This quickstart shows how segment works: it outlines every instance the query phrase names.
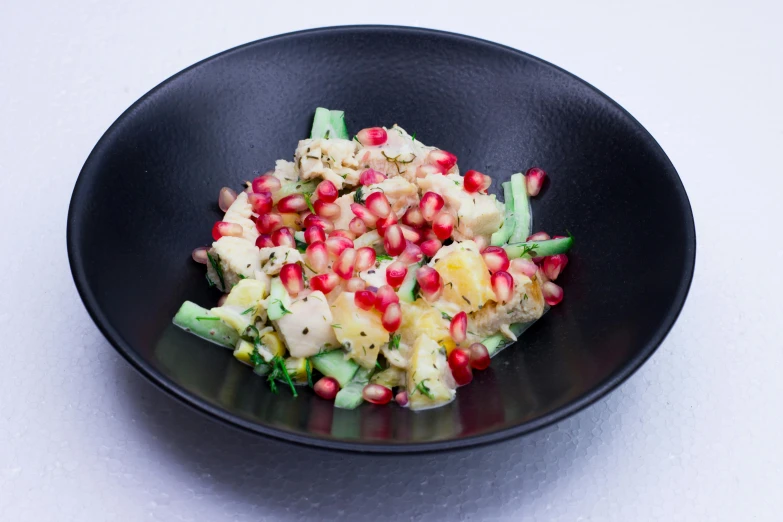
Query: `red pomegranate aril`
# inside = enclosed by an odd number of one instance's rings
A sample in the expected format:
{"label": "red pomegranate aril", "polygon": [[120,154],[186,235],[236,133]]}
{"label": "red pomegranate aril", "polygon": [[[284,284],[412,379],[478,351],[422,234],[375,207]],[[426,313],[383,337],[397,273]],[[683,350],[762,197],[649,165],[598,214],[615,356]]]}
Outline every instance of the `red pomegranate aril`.
{"label": "red pomegranate aril", "polygon": [[544,170],[534,167],[527,171],[525,178],[527,192],[532,198],[539,194],[542,187],[547,176]]}
{"label": "red pomegranate aril", "polygon": [[324,273],[311,277],[309,281],[310,283],[310,288],[315,291],[320,291],[327,294],[334,290],[340,283],[341,279],[334,273]]}
{"label": "red pomegranate aril", "polygon": [[566,254],[559,254],[545,257],[543,261],[542,267],[548,279],[552,281],[556,280],[562,271],[566,266],[568,262],[568,258]]}
{"label": "red pomegranate aril", "polygon": [[260,215],[256,221],[256,227],[259,232],[263,234],[270,234],[283,226],[283,220],[281,214],[269,212],[269,213]]}
{"label": "red pomegranate aril", "polygon": [[340,387],[338,381],[331,377],[321,377],[313,386],[314,392],[320,397],[326,400],[333,400],[339,391]]}
{"label": "red pomegranate aril", "polygon": [[192,259],[196,262],[200,264],[208,264],[208,247],[198,247],[192,251]]}
{"label": "red pomegranate aril", "polygon": [[273,205],[273,198],[269,192],[258,193],[254,192],[249,194],[248,195],[248,203],[250,204],[253,211],[258,214],[266,214],[272,211]]}
{"label": "red pomegranate aril", "polygon": [[423,296],[428,301],[434,301],[439,297],[443,289],[443,282],[439,273],[433,268],[426,265],[417,269],[416,278]]}
{"label": "red pomegranate aril", "polygon": [[403,283],[408,271],[407,265],[399,261],[395,261],[386,267],[386,280],[389,285],[396,289]]}
{"label": "red pomegranate aril", "polygon": [[433,257],[442,246],[442,242],[437,239],[428,239],[420,244],[420,247],[423,254],[428,257]]}
{"label": "red pomegranate aril", "polygon": [[366,287],[366,282],[362,279],[358,277],[353,277],[345,283],[345,291],[354,293],[360,291],[364,290]]}
{"label": "red pomegranate aril", "polygon": [[295,240],[291,229],[287,227],[283,227],[273,232],[271,236],[272,241],[275,246],[285,246],[291,248],[296,248]]}
{"label": "red pomegranate aril", "polygon": [[553,306],[557,305],[563,300],[564,292],[562,288],[556,284],[550,281],[545,281],[542,286],[542,293],[545,301],[548,305]]}
{"label": "red pomegranate aril", "polygon": [[418,167],[416,174],[418,178],[423,178],[435,174],[442,174],[439,168],[432,165],[425,164]]}
{"label": "red pomegranate aril", "polygon": [[379,218],[384,218],[388,216],[391,211],[391,205],[383,192],[378,191],[370,194],[365,198],[365,205],[369,211]]}
{"label": "red pomegranate aril", "polygon": [[484,176],[481,172],[474,170],[468,170],[464,176],[464,188],[467,192],[472,193],[478,192],[482,189],[484,182]]}
{"label": "red pomegranate aril", "polygon": [[252,183],[252,191],[256,193],[271,193],[281,189],[281,183],[279,179],[271,175],[263,175],[254,179]]}
{"label": "red pomegranate aril", "polygon": [[316,214],[321,217],[332,220],[339,218],[342,210],[340,206],[335,203],[331,203],[321,200],[317,200],[312,203]]}
{"label": "red pomegranate aril", "polygon": [[421,240],[419,244],[420,244],[424,241],[431,240],[436,240],[440,241],[434,231],[433,232],[431,228],[424,228],[420,229],[422,235]]}
{"label": "red pomegranate aril", "polygon": [[437,168],[443,174],[447,173],[457,164],[457,157],[452,153],[442,150],[436,150],[431,151],[428,157],[428,162]]}
{"label": "red pomegranate aril", "polygon": [[432,223],[432,230],[440,240],[445,240],[449,238],[454,230],[455,220],[454,216],[447,212],[443,211],[435,216]]}
{"label": "red pomegranate aril", "polygon": [[516,272],[521,273],[530,278],[536,275],[537,270],[538,272],[538,267],[532,260],[524,258],[516,258],[510,262],[509,270]]}
{"label": "red pomegranate aril", "polygon": [[384,250],[391,256],[397,256],[403,252],[406,246],[406,240],[400,225],[394,224],[386,228],[383,238]]}
{"label": "red pomegranate aril", "polygon": [[323,229],[315,225],[311,225],[304,231],[305,242],[309,244],[313,243],[317,241],[326,241],[326,234]]}
{"label": "red pomegranate aril", "polygon": [[303,224],[306,229],[312,226],[317,226],[322,229],[326,233],[331,233],[334,229],[334,225],[332,221],[326,219],[316,215],[310,214],[303,220]]}
{"label": "red pomegranate aril", "polygon": [[484,193],[488,190],[491,185],[492,181],[492,177],[485,175],[483,175],[483,182],[479,190],[479,192]]}
{"label": "red pomegranate aril", "polygon": [[384,285],[379,288],[375,294],[375,300],[374,304],[375,308],[382,312],[384,312],[390,304],[399,303],[399,297],[391,286],[387,285]]}
{"label": "red pomegranate aril", "polygon": [[426,192],[422,197],[419,204],[420,211],[425,221],[432,221],[440,210],[444,207],[444,200],[440,195],[433,192]]}
{"label": "red pomegranate aril", "polygon": [[506,252],[503,248],[496,246],[489,246],[484,249],[481,254],[486,265],[490,272],[507,271],[510,265],[510,261]]}
{"label": "red pomegranate aril", "polygon": [[369,247],[362,247],[356,250],[356,256],[355,267],[356,271],[361,272],[369,269],[375,265],[376,261],[376,253],[373,248]]}
{"label": "red pomegranate aril", "polygon": [[406,225],[399,225],[403,233],[405,239],[410,242],[416,243],[420,242],[422,237],[421,233],[414,229]]}
{"label": "red pomegranate aril", "polygon": [[322,180],[318,185],[315,192],[318,200],[328,203],[332,203],[338,198],[339,194],[338,190],[332,182],[328,180]]}
{"label": "red pomegranate aril", "polygon": [[468,352],[464,350],[459,348],[454,348],[450,353],[448,357],[448,364],[452,372],[469,366],[470,362],[470,357]]}
{"label": "red pomegranate aril", "polygon": [[302,267],[296,263],[287,263],[282,266],[279,276],[281,281],[290,295],[295,296],[303,290],[304,290],[304,284]]}
{"label": "red pomegranate aril", "polygon": [[366,128],[361,130],[357,133],[356,138],[363,146],[376,146],[383,145],[388,140],[387,131],[381,127],[372,127],[370,128]]}
{"label": "red pomegranate aril", "polygon": [[328,253],[326,245],[323,241],[313,241],[307,248],[305,252],[305,256],[311,269],[317,273],[325,271],[328,267]]}
{"label": "red pomegranate aril", "polygon": [[277,204],[278,211],[282,213],[296,213],[304,211],[308,209],[307,201],[303,194],[291,194],[280,199]]}
{"label": "red pomegranate aril", "polygon": [[498,271],[491,275],[491,285],[495,293],[496,299],[499,303],[507,303],[513,295],[514,283],[513,277],[507,271]]}
{"label": "red pomegranate aril", "polygon": [[218,205],[222,212],[226,212],[236,199],[237,195],[236,191],[228,187],[224,187],[219,190]]}
{"label": "red pomegranate aril", "polygon": [[533,241],[539,241],[548,240],[550,239],[550,235],[545,232],[541,231],[542,232],[537,232],[527,237],[526,241],[528,242]]}
{"label": "red pomegranate aril", "polygon": [[345,248],[338,257],[337,261],[334,263],[332,268],[335,273],[343,279],[346,280],[350,279],[353,275],[356,257],[356,251],[352,248]]}
{"label": "red pomegranate aril", "polygon": [[397,215],[391,211],[386,218],[378,218],[374,225],[378,232],[381,237],[383,237],[388,227],[398,223]]}
{"label": "red pomegranate aril", "polygon": [[353,241],[344,237],[336,236],[334,237],[329,237],[325,242],[326,248],[328,252],[331,256],[338,257],[342,254],[342,252],[348,248],[353,248]]}
{"label": "red pomegranate aril", "polygon": [[479,370],[483,370],[489,367],[491,362],[490,356],[486,346],[481,343],[473,343],[468,349],[470,360],[470,364],[473,369]]}
{"label": "red pomegranate aril", "polygon": [[390,332],[395,332],[401,326],[402,314],[399,303],[390,303],[384,311],[381,319],[384,329]]}
{"label": "red pomegranate aril", "polygon": [[356,235],[352,232],[348,230],[342,229],[338,229],[329,233],[329,237],[342,237],[352,241],[356,239]]}
{"label": "red pomegranate aril", "polygon": [[486,236],[476,236],[472,239],[477,246],[479,250],[479,251],[483,251],[488,245],[489,241]]}
{"label": "red pomegranate aril", "polygon": [[423,215],[418,207],[410,207],[403,216],[401,220],[402,223],[411,227],[416,228],[420,228],[425,225],[425,221]]}
{"label": "red pomegranate aril", "polygon": [[403,407],[407,406],[407,405],[409,401],[407,391],[401,391],[397,393],[395,397],[395,401],[399,406]]}
{"label": "red pomegranate aril", "polygon": [[450,323],[450,335],[456,344],[462,344],[467,338],[467,312],[461,311],[453,317]]}
{"label": "red pomegranate aril", "polygon": [[375,227],[375,224],[378,219],[375,215],[370,212],[365,206],[358,203],[352,203],[350,206],[351,210],[355,216],[362,220],[368,227]]}
{"label": "red pomegranate aril", "polygon": [[271,238],[271,235],[267,234],[261,234],[255,239],[255,244],[257,248],[270,248],[275,246]]}
{"label": "red pomegranate aril", "polygon": [[222,236],[242,237],[244,233],[243,227],[239,224],[221,221],[217,221],[213,227],[212,232],[212,236],[215,241],[219,240]]}
{"label": "red pomegranate aril", "polygon": [[424,255],[422,250],[420,246],[412,242],[408,241],[405,249],[397,259],[406,265],[419,262],[422,259]]}
{"label": "red pomegranate aril", "polygon": [[360,290],[355,293],[354,298],[354,302],[356,306],[364,310],[368,310],[372,309],[375,303],[376,295],[372,291],[368,290]]}
{"label": "red pomegranate aril", "polygon": [[354,216],[349,223],[349,230],[358,236],[363,234],[367,232],[367,225],[359,218]]}
{"label": "red pomegranate aril", "polygon": [[451,370],[453,377],[458,386],[463,386],[469,384],[473,379],[473,374],[472,369],[468,364],[466,366]]}
{"label": "red pomegranate aril", "polygon": [[368,169],[363,171],[360,175],[359,180],[361,185],[365,186],[369,186],[375,184],[380,183],[387,179],[385,175],[373,169]]}
{"label": "red pomegranate aril", "polygon": [[387,387],[375,383],[371,384],[367,384],[364,388],[362,394],[364,399],[368,402],[378,405],[384,405],[389,403],[392,398],[392,391]]}

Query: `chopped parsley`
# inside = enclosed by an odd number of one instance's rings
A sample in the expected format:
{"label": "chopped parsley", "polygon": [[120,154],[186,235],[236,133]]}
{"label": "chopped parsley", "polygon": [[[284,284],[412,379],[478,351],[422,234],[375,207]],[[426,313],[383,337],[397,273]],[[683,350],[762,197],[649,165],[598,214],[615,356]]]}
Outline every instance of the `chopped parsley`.
{"label": "chopped parsley", "polygon": [[251,364],[255,367],[266,364],[266,362],[261,355],[259,351],[259,343],[257,340],[254,344],[253,350],[250,356],[250,360]]}
{"label": "chopped parsley", "polygon": [[205,274],[206,279],[210,288],[215,286],[215,283],[210,279],[208,274]]}
{"label": "chopped parsley", "polygon": [[418,383],[415,388],[414,392],[417,391],[429,398],[430,400],[434,400],[434,396],[429,388],[425,383],[428,379],[424,379]]}
{"label": "chopped parsley", "polygon": [[378,361],[376,360],[375,364],[376,368],[381,369],[382,369],[382,367]]}
{"label": "chopped parsley", "polygon": [[360,186],[356,191],[354,194],[354,202],[361,204],[364,204],[364,200],[363,187]]}
{"label": "chopped parsley", "polygon": [[400,334],[393,334],[390,339],[389,345],[389,349],[394,350],[399,349],[401,336]]}
{"label": "chopped parsley", "polygon": [[415,131],[411,137],[412,141],[415,141],[417,133]]}
{"label": "chopped parsley", "polygon": [[[296,248],[300,253],[305,253],[308,245],[306,243],[295,238],[295,242]],[[311,271],[316,272],[312,270],[311,268]]]}
{"label": "chopped parsley", "polygon": [[390,256],[386,254],[376,254],[376,260],[378,261],[389,260],[393,260],[393,257]]}
{"label": "chopped parsley", "polygon": [[523,300],[528,300],[528,295],[525,293],[523,297]]}
{"label": "chopped parsley", "polygon": [[248,278],[242,274],[237,274],[237,275],[240,280]]}
{"label": "chopped parsley", "polygon": [[335,324],[331,324],[331,327],[337,329],[342,329],[341,325],[336,323]]}
{"label": "chopped parsley", "polygon": [[312,193],[310,192],[306,192],[302,194],[308,207],[310,211],[314,214],[316,213],[314,207],[312,203]]}
{"label": "chopped parsley", "polygon": [[219,279],[222,288],[225,289],[226,287],[222,268],[220,265],[220,258],[216,254],[217,260],[216,262],[215,258],[208,252],[207,253],[208,259],[212,267],[216,273]]}
{"label": "chopped parsley", "polygon": [[454,318],[453,317],[446,313],[442,311],[440,311],[442,318],[450,321]]}
{"label": "chopped parsley", "polygon": [[524,257],[524,256],[528,255],[531,257],[536,257],[536,254],[535,249],[539,247],[538,243],[534,243],[530,245],[524,245],[523,250],[520,257]]}

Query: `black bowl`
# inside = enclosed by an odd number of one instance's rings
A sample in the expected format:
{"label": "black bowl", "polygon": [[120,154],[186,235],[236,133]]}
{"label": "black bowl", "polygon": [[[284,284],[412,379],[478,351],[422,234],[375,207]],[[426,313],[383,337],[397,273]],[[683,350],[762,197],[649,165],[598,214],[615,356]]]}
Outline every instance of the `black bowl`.
{"label": "black bowl", "polygon": [[[696,234],[689,202],[674,167],[648,132],[618,105],[591,86],[555,66],[501,45],[463,36],[419,29],[386,27],[341,27],[287,34],[248,44],[205,60],[162,83],[127,110],[104,135],[87,160],[74,190],[68,217],[68,248],[74,280],[90,315],[115,348],[147,378],[196,409],[249,431],[309,445],[358,451],[405,452],[464,447],[528,433],[567,416],[599,399],[633,373],[661,343],[682,308],[693,275]],[[286,392],[274,396],[263,381],[225,351],[171,326],[171,318],[184,299],[211,306],[219,295],[205,283],[204,270],[189,259],[192,248],[211,242],[210,227],[221,216],[215,202],[220,186],[236,186],[273,166],[275,159],[291,157],[297,141],[307,135],[316,106],[345,109],[349,129],[398,123],[425,142],[457,153],[462,169],[477,169],[494,177],[493,191],[514,172],[540,165],[549,172],[551,181],[533,202],[535,229],[560,234],[570,231],[577,240],[567,270],[559,281],[565,289],[565,299],[524,335],[518,345],[505,351],[446,407],[415,413],[403,408],[365,405],[354,411],[339,410],[305,389],[296,400]]]}

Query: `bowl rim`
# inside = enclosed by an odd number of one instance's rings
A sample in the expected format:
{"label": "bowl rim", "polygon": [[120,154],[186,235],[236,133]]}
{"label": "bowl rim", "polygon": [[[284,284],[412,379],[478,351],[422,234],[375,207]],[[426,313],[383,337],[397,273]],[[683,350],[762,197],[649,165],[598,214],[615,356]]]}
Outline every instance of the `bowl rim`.
{"label": "bowl rim", "polygon": [[[562,420],[597,402],[624,382],[646,362],[667,336],[682,311],[693,280],[696,258],[696,231],[692,207],[679,174],[666,154],[647,129],[626,110],[597,88],[573,74],[551,63],[514,48],[484,39],[452,32],[416,27],[389,25],[344,25],[315,28],[280,34],[246,43],[205,58],[171,76],[148,91],[120,115],[103,134],[90,153],[75,183],[68,209],[66,239],[69,263],[76,288],[89,315],[99,330],[118,353],[145,377],[159,388],[196,411],[243,431],[266,436],[288,443],[331,450],[366,453],[399,454],[444,451],[474,447],[529,434]],[[686,245],[683,273],[674,299],[663,321],[651,338],[634,357],[595,388],[577,398],[534,420],[490,432],[461,438],[426,442],[362,441],[339,440],[315,434],[303,435],[241,418],[190,393],[153,368],[122,338],[103,313],[85,274],[85,262],[78,248],[80,232],[74,228],[75,215],[84,198],[83,193],[91,167],[125,119],[149,98],[182,76],[205,63],[225,57],[268,42],[292,39],[307,35],[330,35],[358,32],[383,32],[401,35],[435,36],[457,42],[467,43],[513,54],[535,62],[544,67],[566,75],[584,85],[638,126],[643,135],[664,159],[676,179],[676,186],[685,215],[684,226]]]}

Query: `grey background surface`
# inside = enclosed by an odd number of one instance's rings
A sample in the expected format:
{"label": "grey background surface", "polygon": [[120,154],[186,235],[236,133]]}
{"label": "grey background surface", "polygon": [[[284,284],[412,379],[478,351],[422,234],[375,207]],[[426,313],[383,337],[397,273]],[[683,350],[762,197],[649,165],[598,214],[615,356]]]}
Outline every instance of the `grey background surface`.
{"label": "grey background surface", "polygon": [[[374,2],[75,1],[69,2],[3,2],[0,10],[0,232],[4,292],[0,304],[3,349],[0,386],[0,519],[11,521],[189,520],[618,520],[780,520],[783,499],[779,492],[782,468],[783,344],[775,322],[781,317],[781,150],[783,146],[783,44],[780,2],[701,1],[417,2],[413,6]],[[72,284],[65,248],[65,217],[73,183],[92,146],[120,113],[147,90],[193,62],[236,45],[289,30],[350,23],[390,23],[434,27],[491,39],[535,54],[583,77],[623,105],[654,134],[679,170],[694,207],[698,237],[697,269],[690,297],[676,326],[653,358],[619,390],[582,413],[528,437],[460,453],[407,457],[350,456],[304,449],[243,434],[199,416],[144,381],[109,346],[88,318]]]}

